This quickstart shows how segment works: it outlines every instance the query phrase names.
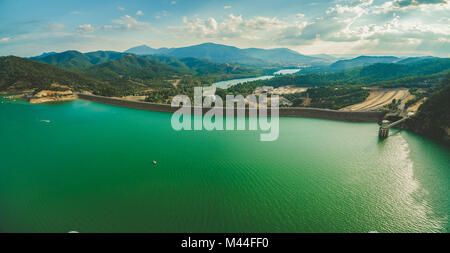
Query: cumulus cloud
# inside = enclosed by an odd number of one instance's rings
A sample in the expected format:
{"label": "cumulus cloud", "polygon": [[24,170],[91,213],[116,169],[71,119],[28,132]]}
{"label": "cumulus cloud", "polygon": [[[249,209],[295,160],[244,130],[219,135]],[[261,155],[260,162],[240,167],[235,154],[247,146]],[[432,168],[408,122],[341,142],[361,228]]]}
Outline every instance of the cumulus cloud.
{"label": "cumulus cloud", "polygon": [[[362,1],[347,5],[337,5],[328,9],[325,16],[316,19],[311,22],[305,27],[300,35],[286,38],[287,44],[301,45],[302,44],[313,44],[319,41],[326,41],[340,43],[346,43],[346,45],[353,45],[353,50],[378,51],[393,51],[397,53],[401,51],[407,52],[417,50],[421,50],[428,53],[436,50],[437,43],[441,43],[440,48],[450,48],[442,38],[448,38],[450,35],[450,26],[442,18],[435,21],[425,22],[412,15],[402,18],[400,14],[391,13],[391,18],[387,18],[386,14],[382,14],[378,11],[380,6],[373,6],[371,1]],[[436,4],[442,3],[442,1],[417,1],[409,4],[414,6]],[[399,3],[387,2],[391,6]]]}
{"label": "cumulus cloud", "polygon": [[189,19],[186,17],[183,18],[183,22],[186,26],[178,27],[173,27],[171,28],[182,32],[185,31],[198,36],[209,38],[215,37],[220,38],[252,38],[254,39],[259,37],[260,33],[265,33],[286,27],[289,24],[274,17],[272,18],[259,16],[248,19],[244,19],[242,15],[237,16],[230,14],[227,18],[219,22],[214,18],[210,17],[205,19],[199,18]]}
{"label": "cumulus cloud", "polygon": [[124,15],[118,19],[112,20],[112,24],[109,24],[101,26],[93,26],[90,24],[84,24],[79,26],[76,31],[81,34],[86,34],[96,32],[119,31],[134,31],[141,30],[152,29],[150,23],[139,21],[135,18],[129,15]]}
{"label": "cumulus cloud", "polygon": [[443,8],[450,9],[450,0],[393,0],[385,2],[379,6],[376,6],[374,12],[376,13],[385,12],[402,11],[414,9],[418,9],[423,10],[432,9],[437,10]]}
{"label": "cumulus cloud", "polygon": [[312,43],[319,38],[323,40],[338,41],[345,41],[352,40],[349,36],[352,26],[355,22],[358,19],[369,12],[368,8],[372,3],[372,1],[366,1],[362,0],[360,1],[356,1],[349,5],[342,5],[338,4],[330,8],[326,11],[324,16],[316,18],[306,23],[304,22],[298,27],[297,32],[285,33],[283,37],[280,39],[283,44],[305,44]]}
{"label": "cumulus cloud", "polygon": [[[227,40],[239,44],[274,46],[286,46],[298,49],[302,47],[310,49],[315,45],[317,49],[326,50],[341,48],[346,51],[367,51],[380,52],[392,50],[396,52],[411,52],[419,50],[425,53],[442,51],[449,48],[448,41],[450,34],[450,27],[448,23],[448,17],[444,16],[438,17],[434,16],[435,9],[430,9],[428,20],[423,14],[417,18],[419,14],[412,12],[407,14],[404,10],[398,13],[379,11],[382,5],[378,5],[372,0],[336,0],[335,4],[327,8],[322,15],[312,18],[306,18],[301,12],[294,16],[282,18],[260,16],[245,18],[241,15],[235,15],[231,14],[221,20],[214,17],[202,18],[183,18],[183,26],[175,27],[170,27],[179,37],[206,38],[211,41]],[[449,0],[432,0],[428,1],[414,0],[408,2],[404,0],[396,0],[383,3],[385,7],[389,5],[393,8],[408,8],[415,11],[421,11],[424,6],[428,8],[440,6],[439,11],[444,12]]]}
{"label": "cumulus cloud", "polygon": [[428,4],[443,4],[447,2],[446,0],[397,0],[395,1],[394,1],[398,6],[402,7],[414,5],[414,6]]}
{"label": "cumulus cloud", "polygon": [[105,27],[106,28],[122,29],[129,30],[141,30],[145,29],[150,28],[150,24],[146,22],[142,22],[128,15],[125,15],[118,19],[111,21],[117,25]]}
{"label": "cumulus cloud", "polygon": [[[448,15],[450,8],[450,0],[333,0],[325,8],[322,4],[304,5],[305,9],[298,8],[289,13],[277,13],[273,15],[244,16],[232,14],[225,16],[206,16],[202,13],[183,18],[178,26],[162,26],[160,31],[149,23],[139,20],[144,13],[138,9],[134,16],[121,14],[118,18],[100,25],[83,24],[73,29],[68,29],[61,23],[44,21],[20,24],[21,27],[29,26],[20,33],[11,28],[2,28],[3,32],[0,38],[1,43],[12,42],[2,45],[6,47],[27,40],[31,43],[33,39],[18,35],[33,33],[40,38],[55,38],[54,41],[93,40],[102,37],[101,41],[129,40],[134,38],[143,41],[148,40],[154,34],[162,35],[161,44],[169,46],[179,43],[200,43],[206,41],[235,45],[241,47],[277,47],[284,46],[308,53],[356,53],[362,52],[381,53],[390,52],[406,54],[407,53],[449,55],[450,49],[450,19]],[[122,32],[144,31],[150,29],[156,33],[136,32],[137,36],[120,36]],[[169,12],[163,10],[153,15],[157,18],[171,17]],[[234,9],[224,4],[219,4],[219,8]],[[118,6],[118,11],[126,11],[125,8]],[[176,4],[176,1],[170,1],[166,4]],[[309,8],[315,9],[311,13]],[[70,14],[79,14],[77,11]]]}
{"label": "cumulus cloud", "polygon": [[95,28],[90,24],[82,24],[84,25],[80,25],[77,29],[77,31],[81,33],[85,33],[94,32],[95,30]]}

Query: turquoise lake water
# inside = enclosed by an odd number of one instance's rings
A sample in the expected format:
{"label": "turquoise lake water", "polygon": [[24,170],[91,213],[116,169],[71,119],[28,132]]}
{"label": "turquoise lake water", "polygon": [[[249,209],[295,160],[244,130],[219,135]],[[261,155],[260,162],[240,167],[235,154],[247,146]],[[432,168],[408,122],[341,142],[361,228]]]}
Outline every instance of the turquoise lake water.
{"label": "turquoise lake water", "polygon": [[379,142],[377,135],[378,125],[374,123],[352,123],[302,118],[280,118],[280,138],[273,142],[259,142],[260,131],[174,131],[170,124],[171,114],[127,109],[80,100],[58,105],[31,105],[26,102],[0,98],[0,232],[66,232],[74,230],[81,232],[370,232],[449,232],[450,188],[450,158],[448,148],[406,131],[392,130],[389,138]]}

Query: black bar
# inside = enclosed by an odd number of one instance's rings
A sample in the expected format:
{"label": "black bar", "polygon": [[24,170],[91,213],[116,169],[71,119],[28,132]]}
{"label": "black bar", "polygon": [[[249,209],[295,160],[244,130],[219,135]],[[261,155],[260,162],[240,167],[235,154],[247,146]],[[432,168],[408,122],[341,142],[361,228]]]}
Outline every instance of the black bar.
{"label": "black bar", "polygon": [[[330,248],[343,250],[360,248],[360,252],[365,252],[371,250],[387,250],[387,244],[395,243],[402,247],[422,247],[429,243],[435,247],[439,244],[448,244],[449,234],[0,234],[0,245],[4,246],[9,244],[17,249],[31,245],[35,248],[50,249],[60,249],[62,253],[67,249],[92,249],[97,248],[103,250],[108,248],[118,250],[141,249],[141,252],[151,252],[155,249],[175,250],[180,252],[194,250],[198,252],[215,252],[243,250],[260,251],[270,251],[286,249],[295,249],[299,252],[314,252]],[[267,238],[267,244],[262,244],[262,238]],[[214,245],[206,243],[214,240]],[[235,244],[230,244],[233,237]],[[240,244],[237,244],[239,238],[241,238]]]}

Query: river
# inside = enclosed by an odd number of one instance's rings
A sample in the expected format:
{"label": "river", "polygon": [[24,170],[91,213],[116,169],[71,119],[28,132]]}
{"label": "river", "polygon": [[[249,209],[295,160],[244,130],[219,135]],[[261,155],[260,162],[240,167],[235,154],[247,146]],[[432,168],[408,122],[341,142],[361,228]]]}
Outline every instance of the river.
{"label": "river", "polygon": [[280,118],[280,138],[273,142],[259,142],[259,131],[174,131],[170,124],[170,114],[122,108],[80,100],[58,105],[32,105],[19,100],[15,102],[0,97],[0,156],[0,232],[66,232],[74,230],[81,232],[367,232],[449,232],[450,155],[447,148],[427,139],[405,131],[392,130],[389,138],[380,142],[377,137],[378,124],[373,123],[354,123],[302,118]]}
{"label": "river", "polygon": [[282,75],[293,74],[301,70],[299,69],[284,69],[276,72],[272,75],[261,76],[257,77],[249,78],[243,78],[227,80],[214,83],[212,84],[214,85],[218,88],[225,89],[227,89],[235,85],[243,83],[248,82],[259,80],[267,80],[272,78],[276,76],[277,75]]}

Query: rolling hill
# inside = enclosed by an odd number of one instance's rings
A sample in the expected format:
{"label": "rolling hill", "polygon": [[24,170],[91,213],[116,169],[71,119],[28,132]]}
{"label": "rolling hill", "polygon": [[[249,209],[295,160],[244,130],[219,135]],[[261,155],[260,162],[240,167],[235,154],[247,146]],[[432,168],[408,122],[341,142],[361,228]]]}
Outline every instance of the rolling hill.
{"label": "rolling hill", "polygon": [[334,62],[336,63],[331,64],[329,68],[332,70],[343,70],[348,69],[370,65],[377,63],[393,63],[400,60],[401,59],[393,56],[360,56],[355,58],[346,60],[341,60]]}
{"label": "rolling hill", "polygon": [[72,50],[59,53],[53,53],[49,55],[45,56],[33,57],[29,59],[37,62],[50,64],[67,70],[79,70],[90,67],[94,65],[104,63],[113,60],[118,59],[125,55],[124,53],[115,52],[111,51],[100,51],[92,52],[84,54],[77,51]]}
{"label": "rolling hill", "polygon": [[170,56],[181,58],[191,57],[205,59],[212,61],[223,63],[238,63],[252,65],[256,65],[261,64],[261,60],[253,57],[249,56],[239,48],[235,47],[211,43],[205,43],[198,45],[172,49],[165,53]]}
{"label": "rolling hill", "polygon": [[141,45],[141,46],[134,47],[127,50],[123,53],[126,53],[140,55],[151,55],[160,54],[164,54],[170,50],[171,49],[166,48],[162,48],[156,49],[145,45]]}
{"label": "rolling hill", "polygon": [[51,65],[39,63],[18,57],[12,56],[0,57],[0,91],[7,91],[12,92],[33,89],[41,90],[50,88],[51,83],[57,83],[62,85],[66,85],[77,91],[82,90],[89,90],[98,93],[109,89],[114,90],[115,88],[108,83],[99,81],[82,75],[55,67]]}
{"label": "rolling hill", "polygon": [[450,114],[448,113],[450,109],[450,73],[441,81],[442,89],[434,94],[421,105],[417,114],[403,124],[402,127],[416,133],[428,136],[437,140],[449,146],[450,146]]}
{"label": "rolling hill", "polygon": [[259,81],[262,85],[277,86],[287,85],[310,86],[344,85],[348,84],[353,85],[381,85],[391,87],[401,86],[405,87],[412,86],[432,85],[444,77],[450,70],[450,58],[429,58],[405,64],[393,63],[378,63],[362,67],[358,67],[344,71],[328,73],[324,72],[318,73],[300,74],[296,74],[277,77],[269,80]]}
{"label": "rolling hill", "polygon": [[149,55],[141,56],[117,52],[107,51],[99,51],[87,53],[81,53],[77,51],[67,51],[60,53],[56,53],[40,58],[33,57],[31,60],[56,66],[68,70],[83,74],[106,81],[136,79],[142,80],[157,79],[170,79],[175,75],[216,76],[216,79],[234,78],[256,76],[262,73],[254,68],[247,68],[234,64],[213,62],[209,60],[190,57],[180,58],[164,55]]}
{"label": "rolling hill", "polygon": [[57,52],[53,52],[53,51],[51,52],[45,52],[40,55],[34,57],[30,57],[27,59],[34,58],[43,58],[56,53]]}
{"label": "rolling hill", "polygon": [[312,64],[321,65],[329,64],[331,62],[327,59],[303,55],[295,51],[286,48],[268,49],[251,48],[245,49],[241,49],[236,47],[212,43],[204,43],[202,44],[178,48],[164,48],[156,49],[146,46],[141,46],[130,49],[124,52],[140,55],[147,55],[162,54],[179,58],[191,57],[205,59],[216,62],[223,63],[235,63],[258,66],[277,65],[308,65]]}
{"label": "rolling hill", "polygon": [[247,55],[254,58],[260,59],[266,62],[280,64],[320,64],[324,64],[325,60],[321,58],[314,57],[303,55],[295,51],[286,48],[266,49],[250,48],[241,50]]}
{"label": "rolling hill", "polygon": [[168,78],[173,75],[185,74],[177,68],[155,60],[148,57],[140,57],[133,55],[125,55],[119,59],[96,65],[88,68],[82,71],[85,74],[98,79],[111,81],[116,80],[141,79],[141,80],[156,79],[161,79]]}
{"label": "rolling hill", "polygon": [[200,59],[192,57],[185,58],[181,58],[180,61],[184,63],[188,68],[196,74],[199,75],[234,75],[237,77],[241,76],[244,77],[252,76],[256,76],[261,74],[261,72],[255,69],[251,68],[243,67],[238,65],[226,63],[218,63],[203,59]]}

